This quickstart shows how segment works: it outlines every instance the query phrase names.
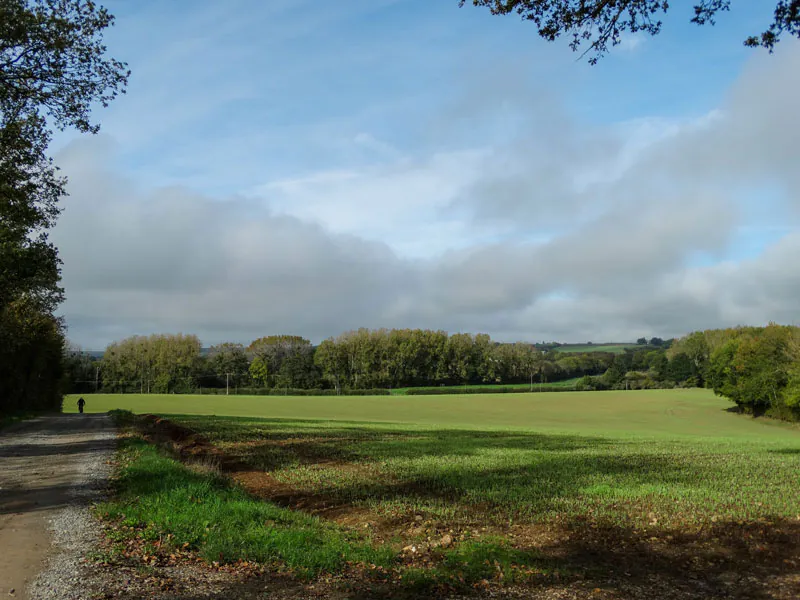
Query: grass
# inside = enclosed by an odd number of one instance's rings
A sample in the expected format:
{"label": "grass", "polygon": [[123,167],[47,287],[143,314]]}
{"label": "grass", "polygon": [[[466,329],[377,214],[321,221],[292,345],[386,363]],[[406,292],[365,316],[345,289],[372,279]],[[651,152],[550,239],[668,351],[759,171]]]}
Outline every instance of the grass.
{"label": "grass", "polygon": [[304,575],[341,570],[348,560],[386,566],[394,560],[394,553],[387,548],[375,548],[364,536],[345,532],[331,524],[309,515],[256,500],[218,475],[192,471],[139,438],[126,438],[120,448],[121,471],[116,483],[118,493],[114,499],[99,506],[97,510],[104,519],[116,523],[119,538],[138,538],[146,542],[162,541],[166,533],[169,544],[168,550],[193,549],[209,561],[227,562],[242,560],[266,563],[279,562],[295,572]]}
{"label": "grass", "polygon": [[800,514],[800,435],[760,440],[679,439],[549,434],[531,431],[491,431],[377,424],[197,417],[185,416],[176,420],[203,434],[219,448],[296,490],[299,495],[329,497],[332,501],[366,507],[388,518],[408,518],[420,513],[439,523],[460,524],[477,520],[499,526],[510,523],[543,523],[558,519],[589,519],[620,524],[635,522],[646,526],[655,518],[662,526],[701,524],[716,519],[743,520],[771,517],[790,518]]}
{"label": "grass", "polygon": [[97,506],[95,511],[105,523],[107,549],[91,553],[92,560],[112,567],[136,556],[143,561],[136,569],[146,575],[155,575],[157,563],[174,565],[176,556],[201,557],[209,563],[258,563],[305,579],[324,574],[348,574],[361,583],[380,584],[395,579],[405,591],[428,591],[444,584],[461,589],[481,580],[500,578],[513,582],[533,573],[531,565],[522,572],[520,564],[536,561],[536,574],[546,573],[549,560],[537,555],[512,548],[507,540],[496,538],[466,539],[455,547],[442,547],[432,553],[438,563],[427,568],[405,563],[401,544],[373,542],[370,528],[346,528],[328,520],[257,499],[209,468],[190,468],[135,434],[122,439],[118,453],[119,464],[113,499]]}
{"label": "grass", "polygon": [[[87,412],[104,412],[118,408],[140,413],[230,416],[382,423],[407,423],[444,428],[511,429],[595,436],[646,437],[670,438],[696,436],[797,443],[798,427],[761,419],[753,419],[726,412],[732,405],[707,390],[698,389],[672,390],[655,390],[479,395],[342,397],[225,396],[124,394],[116,395],[85,395]],[[75,398],[69,397],[64,401],[68,412],[75,412]]]}
{"label": "grass", "polygon": [[642,391],[418,397],[323,397],[89,396],[87,409],[99,411],[115,407],[170,415],[170,419],[201,433],[212,446],[240,464],[231,481],[213,473],[194,471],[139,440],[126,440],[117,497],[101,509],[108,520],[128,528],[129,534],[155,541],[166,533],[176,546],[187,543],[208,560],[251,560],[278,564],[307,576],[323,572],[343,575],[359,564],[373,576],[376,572],[416,590],[445,583],[457,586],[569,576],[573,573],[632,573],[647,581],[669,576],[676,586],[686,585],[688,571],[699,582],[727,570],[763,576],[763,569],[791,570],[798,545],[785,540],[800,540],[800,431],[798,427],[727,413],[728,403],[703,390]]}

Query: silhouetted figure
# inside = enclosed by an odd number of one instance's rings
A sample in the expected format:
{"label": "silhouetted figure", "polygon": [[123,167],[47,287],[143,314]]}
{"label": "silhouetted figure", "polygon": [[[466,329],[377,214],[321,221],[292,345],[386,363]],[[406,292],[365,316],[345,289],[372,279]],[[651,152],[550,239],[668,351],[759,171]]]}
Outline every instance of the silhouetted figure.
{"label": "silhouetted figure", "polygon": [[85,401],[82,397],[78,400],[77,404],[79,409],[79,413],[81,413],[81,415],[84,411]]}

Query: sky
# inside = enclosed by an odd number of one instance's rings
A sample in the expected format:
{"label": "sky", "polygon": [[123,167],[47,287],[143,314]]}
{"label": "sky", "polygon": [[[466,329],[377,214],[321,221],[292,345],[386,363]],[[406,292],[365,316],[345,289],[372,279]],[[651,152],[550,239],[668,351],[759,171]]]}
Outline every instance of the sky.
{"label": "sky", "polygon": [[132,73],[126,95],[94,114],[102,129],[96,137],[67,132],[55,135],[52,153],[69,182],[63,213],[51,236],[61,252],[66,300],[61,308],[72,344],[95,351],[132,334],[194,332],[205,345],[282,333],[302,335],[315,342],[355,328],[414,327],[488,333],[500,341],[630,341],[642,336],[674,337],[697,329],[798,320],[800,237],[800,41],[782,40],[774,54],[742,47],[745,36],[763,31],[771,21],[770,3],[736,3],[713,27],[692,25],[690,5],[672,8],[658,37],[629,35],[594,67],[571,51],[565,41],[549,43],[539,39],[532,24],[453,1],[395,0],[344,0],[332,4],[302,0],[136,0],[106,0],[117,24],[105,35],[110,54],[128,63]]}

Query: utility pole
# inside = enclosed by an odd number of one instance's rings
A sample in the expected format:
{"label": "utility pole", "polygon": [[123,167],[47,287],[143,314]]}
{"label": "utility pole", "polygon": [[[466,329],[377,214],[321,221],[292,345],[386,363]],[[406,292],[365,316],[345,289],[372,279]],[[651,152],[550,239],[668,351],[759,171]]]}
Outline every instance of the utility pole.
{"label": "utility pole", "polygon": [[226,395],[229,395],[229,379],[230,373],[226,373]]}
{"label": "utility pole", "polygon": [[96,393],[98,392],[99,384],[99,372],[100,368],[96,366],[95,390],[95,394]]}

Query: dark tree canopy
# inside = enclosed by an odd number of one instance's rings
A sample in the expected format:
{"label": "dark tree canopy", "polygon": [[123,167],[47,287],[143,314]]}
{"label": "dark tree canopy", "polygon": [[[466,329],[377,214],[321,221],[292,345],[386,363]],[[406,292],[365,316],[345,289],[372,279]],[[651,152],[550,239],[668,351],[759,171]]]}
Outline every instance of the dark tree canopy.
{"label": "dark tree canopy", "polygon": [[50,139],[49,123],[61,128],[73,127],[82,132],[97,132],[98,126],[90,121],[92,105],[106,104],[123,91],[129,74],[124,64],[107,56],[102,34],[113,22],[113,17],[102,7],[89,0],[0,0],[0,308],[19,297],[40,300],[44,310],[52,311],[61,299],[59,264],[56,249],[48,242],[46,232],[54,223],[59,211],[58,202],[65,194],[65,178],[59,176],[47,152]]}
{"label": "dark tree canopy", "polygon": [[[472,0],[472,5],[488,7],[494,15],[517,13],[524,19],[534,22],[541,37],[551,42],[562,36],[570,36],[570,47],[574,50],[585,48],[583,54],[589,56],[589,62],[594,64],[612,47],[619,44],[626,33],[644,32],[651,35],[659,34],[662,26],[661,18],[671,8],[668,0]],[[767,48],[771,52],[784,34],[800,38],[800,0],[777,0],[773,21],[762,33],[750,36],[744,42],[746,46]],[[691,21],[699,25],[714,24],[717,15],[730,9],[730,0],[695,0]],[[464,5],[467,0],[460,0],[460,6]]]}
{"label": "dark tree canopy", "polygon": [[12,410],[60,407],[60,380],[62,368],[63,323],[52,314],[64,295],[60,284],[60,261],[55,247],[48,240],[47,232],[59,215],[58,201],[65,195],[65,178],[61,177],[47,152],[53,127],[95,133],[99,127],[90,120],[92,106],[105,105],[124,90],[129,74],[126,65],[106,55],[102,32],[113,23],[113,16],[91,0],[0,0],[0,414]]}
{"label": "dark tree canopy", "polygon": [[11,120],[33,113],[46,112],[59,128],[74,127],[83,132],[96,132],[99,127],[90,122],[91,106],[96,103],[104,106],[124,90],[129,73],[125,64],[107,56],[103,40],[103,31],[113,24],[113,16],[104,8],[89,0],[0,0],[0,110],[4,119]]}

